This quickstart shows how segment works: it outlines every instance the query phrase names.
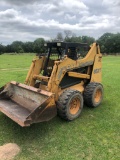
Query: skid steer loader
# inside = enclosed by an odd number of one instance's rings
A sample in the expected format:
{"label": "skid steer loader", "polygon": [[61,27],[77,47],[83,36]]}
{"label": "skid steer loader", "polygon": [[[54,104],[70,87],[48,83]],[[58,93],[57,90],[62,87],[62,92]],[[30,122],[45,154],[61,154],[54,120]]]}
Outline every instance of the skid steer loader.
{"label": "skid steer loader", "polygon": [[47,48],[47,53],[41,54],[36,56],[33,60],[29,70],[24,84],[13,81],[0,88],[0,111],[6,115],[21,126],[29,126],[34,123],[46,121],[50,120],[58,114],[63,119],[70,121],[80,116],[84,103],[90,107],[96,107],[102,102],[103,96],[103,87],[101,83],[101,71],[102,63],[101,65],[102,57],[98,43],[94,43],[90,46],[86,44],[77,43],[55,42],[50,42],[45,44],[46,50]]}

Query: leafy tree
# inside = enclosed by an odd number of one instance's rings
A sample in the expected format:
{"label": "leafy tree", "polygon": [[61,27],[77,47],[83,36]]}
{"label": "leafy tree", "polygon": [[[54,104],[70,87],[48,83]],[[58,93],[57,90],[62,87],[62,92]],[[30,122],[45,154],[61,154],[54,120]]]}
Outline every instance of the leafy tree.
{"label": "leafy tree", "polygon": [[[14,41],[12,44],[5,46],[1,44],[0,45],[0,54],[5,53],[3,52],[9,53],[13,52],[20,53],[27,52],[41,53],[45,52],[45,48],[44,46],[45,40],[43,38],[39,38],[32,42],[27,42],[23,43],[22,41]],[[100,46],[101,50],[102,53],[113,54],[119,54],[120,52],[120,33],[112,34],[114,33],[104,33],[97,41],[97,42]],[[64,31],[65,37],[64,39],[63,36],[61,32],[58,32],[57,36],[56,34],[56,39],[52,40],[54,41],[56,40],[60,41],[71,42],[88,43],[89,45],[96,41],[95,40],[93,37],[85,36],[76,36],[73,32],[69,30],[66,30]]]}
{"label": "leafy tree", "polygon": [[106,49],[106,44],[108,40],[109,39],[114,35],[111,33],[104,33],[97,41],[98,43],[101,47],[101,52],[105,53],[108,52],[107,47]]}
{"label": "leafy tree", "polygon": [[4,53],[5,49],[5,48],[1,43],[0,45],[0,55]]}
{"label": "leafy tree", "polygon": [[106,33],[102,35],[97,41],[99,44],[101,48],[101,52],[104,53],[111,54],[120,53],[120,33],[115,34],[111,33]]}
{"label": "leafy tree", "polygon": [[76,34],[69,30],[65,30],[64,33],[65,33],[65,37],[64,41],[67,42],[77,42],[77,39]]}
{"label": "leafy tree", "polygon": [[56,41],[63,41],[63,36],[61,32],[58,32],[56,37],[55,40]]}
{"label": "leafy tree", "polygon": [[72,31],[70,30],[65,30],[64,32],[65,36],[65,40],[66,39],[72,36]]}
{"label": "leafy tree", "polygon": [[92,37],[86,36],[82,36],[81,39],[82,39],[82,43],[86,43],[90,45],[95,42],[95,39]]}
{"label": "leafy tree", "polygon": [[44,46],[45,40],[43,38],[39,38],[37,39],[33,42],[33,44],[34,52],[37,53],[43,53],[45,51],[45,47]]}
{"label": "leafy tree", "polygon": [[73,34],[71,37],[64,38],[66,39],[63,41],[68,42],[73,42],[84,43],[88,43],[89,45],[93,43],[94,41],[95,43],[95,39],[92,37],[84,36],[80,37],[82,36],[76,37],[77,36]]}
{"label": "leafy tree", "polygon": [[114,51],[112,49],[112,53],[119,53],[120,55],[120,33],[117,33],[116,35],[115,33],[112,39],[113,41],[112,47],[113,45]]}
{"label": "leafy tree", "polygon": [[14,52],[12,46],[11,45],[7,45],[6,47],[5,45],[5,51],[6,53],[10,53]]}
{"label": "leafy tree", "polygon": [[30,53],[34,52],[34,43],[32,42],[25,42],[24,45],[24,50],[26,53]]}
{"label": "leafy tree", "polygon": [[13,52],[20,53],[24,53],[24,47],[23,49],[24,43],[20,41],[14,41],[11,45],[11,49]]}

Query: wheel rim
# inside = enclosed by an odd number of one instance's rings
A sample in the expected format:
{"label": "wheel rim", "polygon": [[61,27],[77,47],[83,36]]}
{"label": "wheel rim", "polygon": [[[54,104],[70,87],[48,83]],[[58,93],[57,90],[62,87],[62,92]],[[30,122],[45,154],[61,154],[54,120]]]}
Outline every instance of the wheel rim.
{"label": "wheel rim", "polygon": [[72,100],[70,104],[70,114],[73,114],[74,115],[79,111],[80,107],[80,99],[77,97],[73,99]]}
{"label": "wheel rim", "polygon": [[102,96],[102,92],[101,89],[97,89],[95,95],[94,99],[96,103],[100,102]]}

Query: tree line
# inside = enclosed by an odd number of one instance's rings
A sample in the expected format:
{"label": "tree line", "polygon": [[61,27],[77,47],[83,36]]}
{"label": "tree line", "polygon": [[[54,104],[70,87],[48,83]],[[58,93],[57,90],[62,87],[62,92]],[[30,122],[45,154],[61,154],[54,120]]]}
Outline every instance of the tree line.
{"label": "tree line", "polygon": [[[65,31],[64,32],[64,37],[63,34],[60,32],[58,33],[55,38],[50,40],[51,41],[58,41],[71,42],[88,43],[89,45],[96,41],[100,46],[102,54],[120,54],[120,33],[112,34],[114,33],[104,33],[101,37],[96,40],[95,39],[95,38],[87,36],[76,36],[75,34],[68,30],[67,30]],[[33,42],[29,42],[15,41],[10,44],[6,45],[7,46],[0,44],[0,54],[7,53],[41,53],[45,52],[44,44],[49,41],[44,41],[46,40],[42,38],[38,38]]]}

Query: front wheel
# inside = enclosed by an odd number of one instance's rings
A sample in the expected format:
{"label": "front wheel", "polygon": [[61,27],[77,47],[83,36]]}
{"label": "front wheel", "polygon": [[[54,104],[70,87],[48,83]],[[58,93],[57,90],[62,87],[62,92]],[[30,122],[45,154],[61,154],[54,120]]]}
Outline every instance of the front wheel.
{"label": "front wheel", "polygon": [[58,100],[57,105],[58,115],[62,118],[66,120],[70,120],[69,121],[76,119],[81,113],[83,106],[83,97],[79,91],[75,90],[65,90],[60,96]]}

